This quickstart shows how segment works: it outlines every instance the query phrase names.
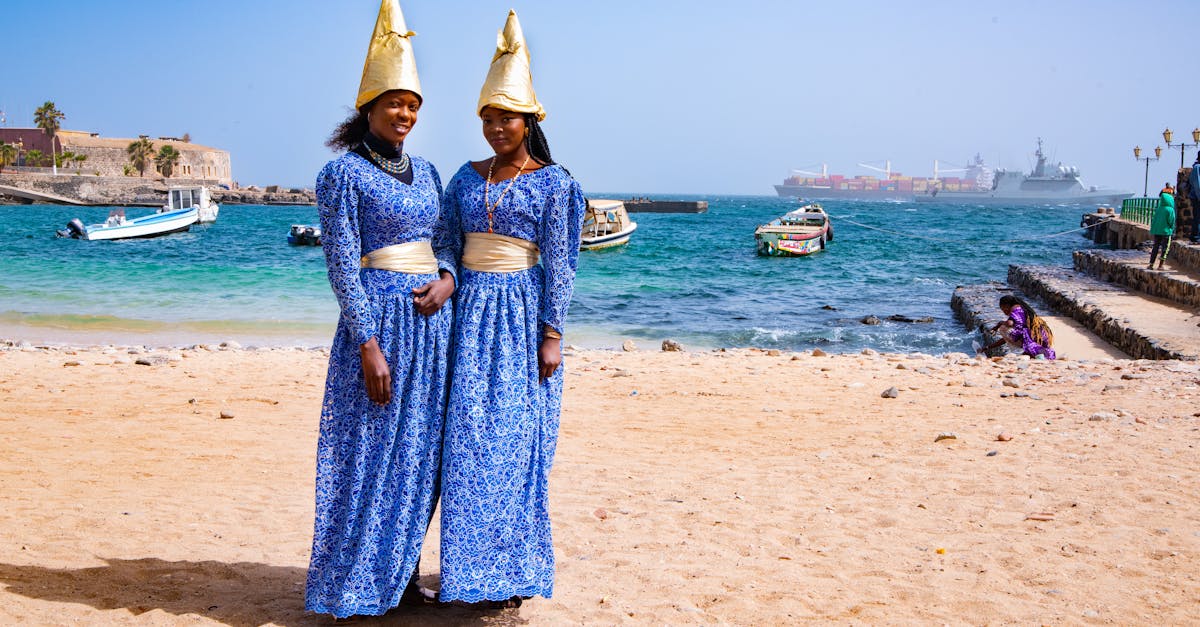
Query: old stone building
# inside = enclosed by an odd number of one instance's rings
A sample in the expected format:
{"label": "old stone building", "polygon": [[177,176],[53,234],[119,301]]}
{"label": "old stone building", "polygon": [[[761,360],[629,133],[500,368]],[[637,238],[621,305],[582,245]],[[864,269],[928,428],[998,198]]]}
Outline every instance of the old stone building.
{"label": "old stone building", "polygon": [[[86,155],[87,159],[78,167],[83,173],[102,176],[123,176],[129,163],[127,148],[136,138],[105,138],[96,133],[78,131],[60,130],[56,135],[54,148],[57,153],[68,152]],[[232,186],[233,182],[229,153],[223,150],[183,141],[177,138],[162,137],[150,139],[155,154],[165,145],[170,145],[180,153],[180,159],[175,166],[171,179],[185,179],[207,184]],[[23,153],[35,149],[49,155],[51,147],[49,137],[39,128],[0,128],[0,142],[21,145]],[[160,177],[152,162],[147,164],[145,178]],[[74,164],[67,164],[63,167],[68,170],[76,169]]]}

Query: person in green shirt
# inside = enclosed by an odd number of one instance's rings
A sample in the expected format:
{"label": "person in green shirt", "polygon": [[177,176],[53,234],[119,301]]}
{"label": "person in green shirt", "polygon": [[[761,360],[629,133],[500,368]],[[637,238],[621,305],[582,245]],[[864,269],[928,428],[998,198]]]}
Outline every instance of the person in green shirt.
{"label": "person in green shirt", "polygon": [[[1150,227],[1150,232],[1153,238],[1153,244],[1150,257],[1149,269],[1154,269],[1155,259],[1158,258],[1158,269],[1162,269],[1168,252],[1171,238],[1174,232],[1175,224],[1175,208],[1174,189],[1168,182],[1160,194],[1160,202],[1153,215]],[[1158,256],[1161,249],[1161,257]]]}

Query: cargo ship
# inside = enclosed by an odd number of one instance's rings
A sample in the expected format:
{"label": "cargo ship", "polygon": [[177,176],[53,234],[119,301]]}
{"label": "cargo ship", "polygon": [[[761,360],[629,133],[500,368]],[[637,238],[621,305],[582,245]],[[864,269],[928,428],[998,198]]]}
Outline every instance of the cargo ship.
{"label": "cargo ship", "polygon": [[[1022,204],[1118,204],[1121,200],[1133,196],[1133,192],[1086,186],[1081,180],[1078,168],[1057,164],[1049,167],[1039,137],[1035,154],[1037,163],[1031,172],[994,170],[987,165],[978,153],[962,168],[942,169],[935,160],[933,177],[909,177],[890,171],[890,162],[885,170],[864,163],[859,166],[886,172],[886,178],[880,179],[873,176],[846,177],[828,174],[824,165],[821,172],[794,171],[793,175],[775,187],[779,196],[812,199],[894,200],[959,204],[1007,205]],[[962,172],[961,176],[940,176],[944,172]]]}
{"label": "cargo ship", "polygon": [[[828,167],[822,163],[820,172],[797,170],[780,185],[774,185],[779,197],[794,197],[817,200],[838,199],[913,201],[917,196],[928,194],[930,190],[973,191],[990,188],[992,184],[992,172],[978,154],[965,167],[944,170],[935,160],[933,177],[914,177],[891,171],[890,162],[884,162],[886,167],[882,168],[863,163],[858,166],[884,173],[883,179],[868,175],[849,177],[837,174],[828,174]],[[941,176],[945,172],[961,172],[963,176]]]}

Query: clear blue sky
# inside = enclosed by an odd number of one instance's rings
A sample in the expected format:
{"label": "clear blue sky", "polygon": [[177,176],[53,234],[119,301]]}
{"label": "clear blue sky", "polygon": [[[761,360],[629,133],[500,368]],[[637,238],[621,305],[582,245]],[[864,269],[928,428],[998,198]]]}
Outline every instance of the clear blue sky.
{"label": "clear blue sky", "polygon": [[[658,0],[596,2],[401,0],[414,42],[426,102],[407,148],[430,159],[447,179],[463,161],[488,156],[473,108],[508,7],[517,9],[531,47],[535,85],[549,113],[545,126],[556,158],[570,168],[587,190],[647,193],[769,194],[790,169],[826,162],[835,173],[869,174],[855,163],[890,159],[896,171],[930,175],[934,159],[961,163],[978,151],[993,165],[1028,169],[1036,137],[1044,137],[1050,155],[1080,168],[1086,183],[1141,191],[1143,170],[1130,149],[1161,144],[1164,125],[1186,138],[1200,122],[1200,71],[1194,31],[1200,20],[1200,3],[1193,0],[1128,2],[1100,1],[849,1],[845,2]],[[11,126],[31,125],[33,108],[52,99],[67,116],[63,127],[119,137],[191,134],[194,141],[231,151],[235,177],[243,184],[311,185],[320,166],[333,156],[322,143],[352,105],[378,4],[377,0],[213,0],[206,2],[5,0],[0,6],[0,104]],[[1178,149],[1150,167],[1152,188],[1172,176]]]}

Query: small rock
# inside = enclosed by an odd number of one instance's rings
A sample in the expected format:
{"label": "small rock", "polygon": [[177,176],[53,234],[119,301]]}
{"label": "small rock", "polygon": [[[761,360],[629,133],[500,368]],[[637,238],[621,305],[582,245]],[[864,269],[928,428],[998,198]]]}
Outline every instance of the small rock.
{"label": "small rock", "polygon": [[608,518],[608,512],[603,508],[598,508],[593,512],[593,516],[600,520],[604,520]]}
{"label": "small rock", "polygon": [[82,364],[78,361],[68,361],[63,364],[65,368],[66,367],[74,367],[79,366]]}
{"label": "small rock", "polygon": [[219,418],[222,419],[230,419],[234,418],[234,414],[230,411],[226,410],[220,411]]}
{"label": "small rock", "polygon": [[1020,388],[1021,386],[1020,382],[1016,379],[1012,378],[1005,378],[1002,383],[1004,386],[1009,387],[1016,388]]}
{"label": "small rock", "polygon": [[957,435],[952,432],[940,432],[935,438],[935,443],[943,440],[957,440]]}
{"label": "small rock", "polygon": [[767,351],[767,356],[771,356],[775,357],[783,355],[782,354],[781,350],[777,349],[771,349]]}
{"label": "small rock", "polygon": [[632,339],[628,339],[623,342],[622,347],[623,351],[628,352],[633,352],[637,350],[637,347],[635,343]]}
{"label": "small rock", "polygon": [[860,320],[861,323],[867,325],[879,325],[882,321],[876,316],[872,315],[868,315]]}
{"label": "small rock", "polygon": [[987,452],[986,456],[990,457],[998,455],[998,451],[994,450]]}
{"label": "small rock", "polygon": [[221,342],[220,347],[222,348],[232,350],[237,350],[243,348],[238,342],[230,340],[230,341]]}
{"label": "small rock", "polygon": [[1134,419],[1135,423],[1142,424],[1147,424],[1147,421],[1140,417],[1135,417]]}
{"label": "small rock", "polygon": [[683,347],[676,341],[670,339],[666,339],[662,341],[661,350],[665,352],[679,352],[683,350]]}
{"label": "small rock", "polygon": [[821,349],[815,347],[810,354],[814,357],[818,357],[827,356],[827,353]]}
{"label": "small rock", "polygon": [[839,309],[835,307],[827,304],[828,305],[824,305],[820,308],[823,310],[836,311]]}
{"label": "small rock", "polygon": [[140,357],[135,360],[135,364],[139,365],[152,366],[161,365],[166,363],[169,361],[167,357],[159,355],[152,355]]}
{"label": "small rock", "polygon": [[878,355],[878,352],[870,348],[865,348],[860,351],[862,355],[866,355],[871,356]]}
{"label": "small rock", "polygon": [[1124,390],[1126,386],[1122,385],[1111,384],[1109,385],[1105,385],[1102,389],[1102,393],[1104,392],[1117,391]]}
{"label": "small rock", "polygon": [[1142,373],[1123,373],[1120,378],[1123,380],[1132,380],[1145,379],[1149,378],[1149,375]]}
{"label": "small rock", "polygon": [[1110,421],[1115,420],[1119,417],[1112,413],[1102,412],[1096,412],[1089,417],[1089,421]]}
{"label": "small rock", "polygon": [[881,398],[897,398],[899,394],[899,390],[894,386],[887,389],[881,393]]}

